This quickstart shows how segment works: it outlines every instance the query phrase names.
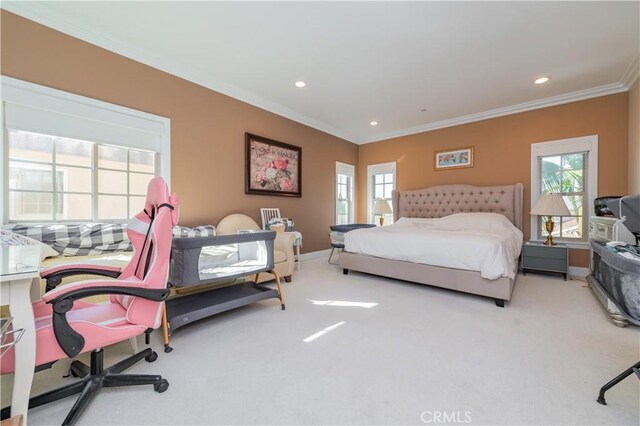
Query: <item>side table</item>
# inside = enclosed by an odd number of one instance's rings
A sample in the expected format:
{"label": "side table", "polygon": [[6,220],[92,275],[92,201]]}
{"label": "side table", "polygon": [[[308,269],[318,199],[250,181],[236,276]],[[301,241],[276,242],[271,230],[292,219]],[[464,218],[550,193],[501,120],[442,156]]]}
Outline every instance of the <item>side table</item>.
{"label": "side table", "polygon": [[528,271],[541,271],[558,273],[563,275],[565,281],[567,280],[568,270],[568,247],[564,244],[555,244],[552,246],[548,246],[541,242],[536,242],[528,241],[523,245],[522,256],[522,262],[523,276]]}

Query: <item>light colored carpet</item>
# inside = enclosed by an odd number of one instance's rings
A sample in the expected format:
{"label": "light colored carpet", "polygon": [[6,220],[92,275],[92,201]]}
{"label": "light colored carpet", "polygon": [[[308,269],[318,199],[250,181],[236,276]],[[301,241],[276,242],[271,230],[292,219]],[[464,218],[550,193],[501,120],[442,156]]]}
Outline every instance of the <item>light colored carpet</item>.
{"label": "light colored carpet", "polygon": [[[640,334],[636,327],[618,328],[612,325],[584,282],[532,274],[518,277],[512,302],[502,310],[485,298],[355,273],[343,276],[340,269],[322,259],[306,261],[291,283],[285,285],[287,311],[281,311],[277,300],[266,301],[210,318],[177,330],[172,337],[173,353],[163,353],[160,332],[154,333],[152,345],[161,357],[154,363],[139,362],[129,372],[161,374],[171,382],[168,392],[157,394],[150,387],[103,390],[81,418],[81,424],[419,424],[437,420],[438,413],[457,416],[447,420],[480,424],[640,424],[640,381],[631,376],[607,394],[608,407],[595,403],[599,387],[640,358]],[[71,398],[30,411],[30,424],[59,424],[75,401]],[[36,374],[34,394],[74,379],[61,379],[62,366]],[[107,348],[108,364],[128,354],[127,343]],[[2,405],[6,404],[11,375],[2,379]]]}

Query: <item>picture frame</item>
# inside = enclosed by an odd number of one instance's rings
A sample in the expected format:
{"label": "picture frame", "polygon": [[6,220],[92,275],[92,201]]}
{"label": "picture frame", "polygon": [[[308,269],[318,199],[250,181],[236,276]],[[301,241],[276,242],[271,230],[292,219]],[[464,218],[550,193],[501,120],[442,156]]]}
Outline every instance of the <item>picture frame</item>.
{"label": "picture frame", "polygon": [[302,159],[300,147],[277,141],[249,133],[245,133],[245,157],[246,162],[245,181],[245,194],[280,196],[297,197],[302,197]]}
{"label": "picture frame", "polygon": [[434,169],[435,171],[452,169],[473,167],[474,163],[474,146],[469,146],[467,147],[463,147],[438,151],[435,152],[434,163]]}

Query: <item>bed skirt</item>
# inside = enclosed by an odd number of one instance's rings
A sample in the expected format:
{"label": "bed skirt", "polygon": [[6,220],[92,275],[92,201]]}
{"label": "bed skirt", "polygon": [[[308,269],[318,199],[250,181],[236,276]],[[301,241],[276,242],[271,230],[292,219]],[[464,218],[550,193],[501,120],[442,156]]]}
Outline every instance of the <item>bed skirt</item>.
{"label": "bed skirt", "polygon": [[518,261],[513,264],[514,279],[504,277],[493,280],[482,278],[480,272],[442,267],[388,259],[353,253],[345,252],[340,253],[339,264],[345,271],[352,270],[417,283],[450,289],[457,291],[489,297],[502,301],[510,301],[518,271]]}

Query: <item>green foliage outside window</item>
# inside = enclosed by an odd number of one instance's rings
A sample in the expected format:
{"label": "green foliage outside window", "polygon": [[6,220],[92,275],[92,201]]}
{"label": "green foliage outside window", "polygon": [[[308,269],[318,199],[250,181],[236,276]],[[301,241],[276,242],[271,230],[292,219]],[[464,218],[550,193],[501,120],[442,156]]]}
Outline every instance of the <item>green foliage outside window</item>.
{"label": "green foliage outside window", "polygon": [[556,227],[554,234],[565,238],[582,238],[583,230],[583,208],[585,197],[585,164],[586,156],[584,152],[563,155],[542,157],[540,165],[541,169],[541,189],[543,193],[561,193],[572,215],[572,216],[553,219],[561,225]]}

